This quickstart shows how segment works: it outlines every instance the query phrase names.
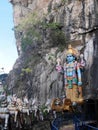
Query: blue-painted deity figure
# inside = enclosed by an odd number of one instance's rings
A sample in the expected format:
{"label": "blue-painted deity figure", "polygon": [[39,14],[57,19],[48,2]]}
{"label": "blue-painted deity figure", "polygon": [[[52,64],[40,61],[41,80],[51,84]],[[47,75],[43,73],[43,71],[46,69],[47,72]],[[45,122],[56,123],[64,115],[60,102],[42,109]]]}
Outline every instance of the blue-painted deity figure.
{"label": "blue-painted deity figure", "polygon": [[56,68],[58,72],[60,72],[64,73],[64,77],[65,87],[66,98],[72,99],[70,100],[73,102],[79,102],[83,101],[82,90],[82,85],[81,68],[83,68],[85,65],[85,61],[83,60],[83,56],[80,57],[82,57],[80,61],[81,62],[78,62],[77,55],[78,54],[77,50],[76,50],[69,45],[68,50],[66,55],[66,59],[64,60],[66,60],[63,66],[61,65],[61,61],[58,57],[57,62]]}

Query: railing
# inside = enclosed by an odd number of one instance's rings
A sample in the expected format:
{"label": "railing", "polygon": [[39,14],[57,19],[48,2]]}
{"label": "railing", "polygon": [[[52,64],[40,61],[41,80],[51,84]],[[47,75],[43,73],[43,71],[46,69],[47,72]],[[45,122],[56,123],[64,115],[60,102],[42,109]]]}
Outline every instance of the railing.
{"label": "railing", "polygon": [[70,113],[66,114],[62,114],[62,115],[58,117],[53,120],[51,126],[51,130],[59,130],[60,127],[65,124],[66,125],[70,124],[68,122],[68,121],[73,123],[73,119],[72,121],[73,117],[73,114],[68,114]]}
{"label": "railing", "polygon": [[[76,116],[74,116],[74,118],[75,130],[98,130],[98,128],[94,127],[96,126],[96,122],[95,120],[84,121],[82,121]],[[93,125],[89,125],[89,124],[93,124]],[[95,126],[93,126],[94,124]]]}
{"label": "railing", "polygon": [[60,125],[62,121],[62,117],[57,117],[59,118],[54,119],[51,125],[51,130],[59,130]]}
{"label": "railing", "polygon": [[64,114],[66,115],[60,115],[62,116],[55,118],[57,119],[54,119],[51,125],[51,130],[59,130],[59,128],[63,125],[61,124],[66,125],[66,121],[69,121],[67,120],[72,119],[73,121],[74,126],[75,124],[75,130],[98,130],[98,128],[96,128],[96,121],[94,120],[90,120],[91,118],[88,120],[84,120],[83,114],[82,116],[80,115],[74,115],[76,114],[70,115],[71,116]]}
{"label": "railing", "polygon": [[55,125],[55,120],[54,120],[51,125],[51,130],[58,130],[58,126]]}

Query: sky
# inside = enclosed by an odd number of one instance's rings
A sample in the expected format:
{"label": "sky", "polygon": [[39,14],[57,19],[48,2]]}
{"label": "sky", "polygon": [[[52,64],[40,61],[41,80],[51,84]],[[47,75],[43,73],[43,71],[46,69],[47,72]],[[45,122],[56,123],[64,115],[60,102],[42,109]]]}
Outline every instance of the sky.
{"label": "sky", "polygon": [[[3,70],[5,73],[9,73],[10,69],[11,71],[15,62],[18,57],[17,51],[15,38],[13,28],[14,28],[13,17],[13,8],[11,4],[10,2],[9,4],[9,0],[0,0],[0,74],[1,74]],[[3,68],[5,69],[2,69]]]}

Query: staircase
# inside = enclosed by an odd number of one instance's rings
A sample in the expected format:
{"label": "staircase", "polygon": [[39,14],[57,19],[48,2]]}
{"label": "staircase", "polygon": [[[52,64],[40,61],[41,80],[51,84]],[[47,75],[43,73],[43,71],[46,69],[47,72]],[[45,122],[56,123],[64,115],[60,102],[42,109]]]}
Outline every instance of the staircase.
{"label": "staircase", "polygon": [[[61,115],[59,117],[55,118],[53,121],[51,125],[51,130],[63,130],[63,127],[65,127],[66,126],[66,129],[69,125],[71,126],[71,125],[73,125],[73,114],[68,112],[67,113],[64,113]],[[72,130],[72,129],[68,129],[68,130]],[[70,124],[72,124],[70,125]],[[67,130],[67,129],[66,130]]]}
{"label": "staircase", "polygon": [[63,112],[63,114],[59,117],[58,117],[55,119],[54,120],[52,123],[52,125],[51,130],[98,130],[98,109],[97,111],[98,107],[98,100],[90,99],[86,100],[83,101],[85,102],[81,105],[74,106],[74,108],[72,112]]}
{"label": "staircase", "polygon": [[84,119],[83,115],[70,113],[68,114],[69,113],[66,114],[65,112],[65,114],[59,117],[58,117],[55,119],[54,120],[52,123],[51,130],[98,130],[98,128],[96,126],[97,123],[96,120],[91,120],[91,118],[88,120],[84,120],[83,117]]}

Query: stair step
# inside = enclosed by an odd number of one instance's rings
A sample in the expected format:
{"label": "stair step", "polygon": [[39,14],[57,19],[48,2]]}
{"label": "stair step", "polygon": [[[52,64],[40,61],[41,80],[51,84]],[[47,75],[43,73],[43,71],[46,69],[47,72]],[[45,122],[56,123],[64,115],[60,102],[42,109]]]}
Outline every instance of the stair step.
{"label": "stair step", "polygon": [[60,128],[60,130],[75,130],[74,124],[70,124],[72,125],[66,125]]}

